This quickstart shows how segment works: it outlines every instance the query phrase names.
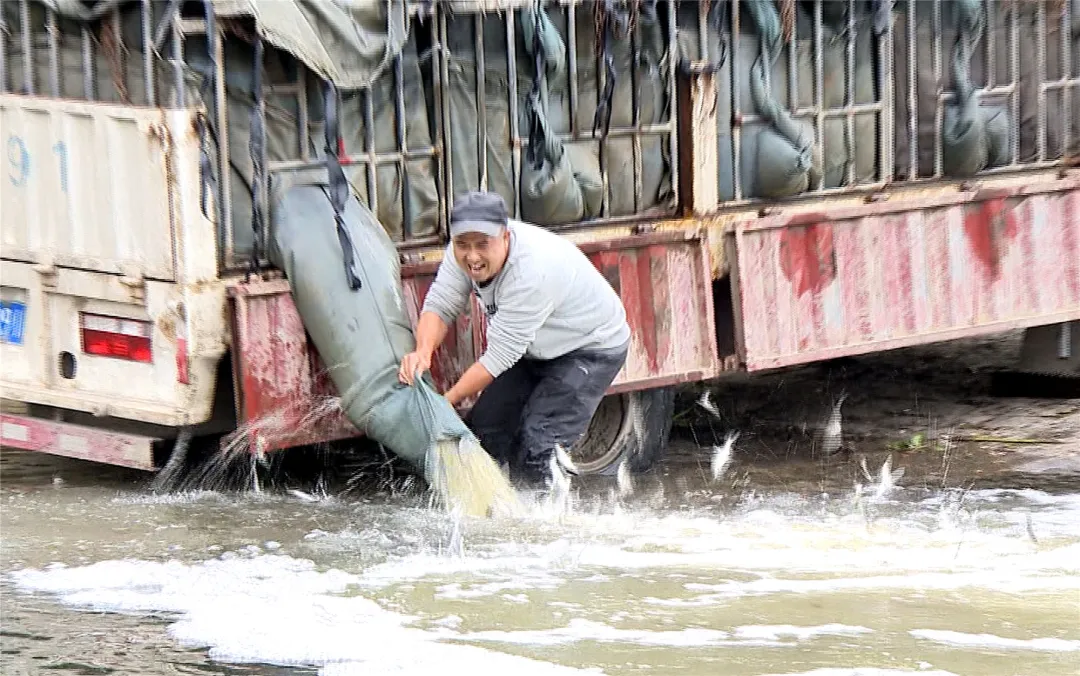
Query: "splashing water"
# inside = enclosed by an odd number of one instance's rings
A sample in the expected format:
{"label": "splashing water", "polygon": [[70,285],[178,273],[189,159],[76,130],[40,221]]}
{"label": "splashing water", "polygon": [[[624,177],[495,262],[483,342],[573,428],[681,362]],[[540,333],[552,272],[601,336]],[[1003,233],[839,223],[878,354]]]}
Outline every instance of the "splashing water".
{"label": "splashing water", "polygon": [[464,515],[476,517],[509,516],[521,513],[522,507],[519,497],[500,467],[474,438],[464,437],[460,439],[440,440],[430,449],[426,460],[427,470],[433,500],[451,512],[459,511]]}

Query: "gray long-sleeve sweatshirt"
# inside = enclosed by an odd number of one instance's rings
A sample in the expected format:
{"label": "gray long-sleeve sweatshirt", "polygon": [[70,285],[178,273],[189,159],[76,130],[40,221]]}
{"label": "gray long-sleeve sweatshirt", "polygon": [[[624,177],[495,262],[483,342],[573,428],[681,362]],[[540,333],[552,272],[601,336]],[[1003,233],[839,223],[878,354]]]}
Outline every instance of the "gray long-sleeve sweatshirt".
{"label": "gray long-sleeve sweatshirt", "polygon": [[511,219],[508,224],[511,235],[508,258],[503,268],[492,281],[482,287],[474,283],[458,265],[453,254],[453,243],[449,245],[424,302],[423,311],[433,312],[449,325],[464,311],[471,291],[476,293],[487,315],[487,349],[478,361],[496,378],[524,356],[537,359],[552,359],[578,349],[608,350],[623,347],[629,340],[631,334],[622,302],[612,287],[575,244],[545,229]]}

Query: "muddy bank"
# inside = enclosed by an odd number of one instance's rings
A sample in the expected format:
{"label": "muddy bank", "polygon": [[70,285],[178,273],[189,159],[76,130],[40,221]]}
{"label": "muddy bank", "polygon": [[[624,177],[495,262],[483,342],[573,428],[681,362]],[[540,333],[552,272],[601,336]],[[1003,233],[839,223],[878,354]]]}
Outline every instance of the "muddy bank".
{"label": "muddy bank", "polygon": [[[933,488],[962,487],[1025,487],[1036,484],[1048,490],[1060,481],[1064,490],[1080,472],[1080,400],[1001,397],[992,395],[992,374],[1014,364],[1023,334],[1019,331],[911,348],[686,388],[681,392],[667,465],[707,464],[707,447],[721,442],[730,429],[740,433],[732,472],[743,485],[849,486],[862,478],[861,459],[874,474],[891,454],[893,466],[906,468],[901,484]],[[841,409],[844,444],[843,451],[827,457],[822,451],[821,430],[842,392],[847,394]],[[706,390],[719,415],[709,414],[698,402]]]}

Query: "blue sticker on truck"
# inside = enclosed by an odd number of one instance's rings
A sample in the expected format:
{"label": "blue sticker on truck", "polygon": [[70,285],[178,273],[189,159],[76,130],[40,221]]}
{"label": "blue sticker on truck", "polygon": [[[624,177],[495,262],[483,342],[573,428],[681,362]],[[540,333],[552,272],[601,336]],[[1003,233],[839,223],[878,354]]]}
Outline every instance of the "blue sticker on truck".
{"label": "blue sticker on truck", "polygon": [[0,343],[22,345],[24,337],[26,306],[23,302],[7,301],[0,301]]}

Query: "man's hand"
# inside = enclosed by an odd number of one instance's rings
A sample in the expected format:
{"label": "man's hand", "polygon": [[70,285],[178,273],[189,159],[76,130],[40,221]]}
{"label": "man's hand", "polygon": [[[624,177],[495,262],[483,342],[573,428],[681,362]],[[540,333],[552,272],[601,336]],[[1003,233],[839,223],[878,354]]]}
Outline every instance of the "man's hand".
{"label": "man's hand", "polygon": [[430,352],[418,350],[405,355],[402,360],[399,371],[399,379],[403,384],[413,385],[416,377],[422,374],[430,369],[432,356]]}

